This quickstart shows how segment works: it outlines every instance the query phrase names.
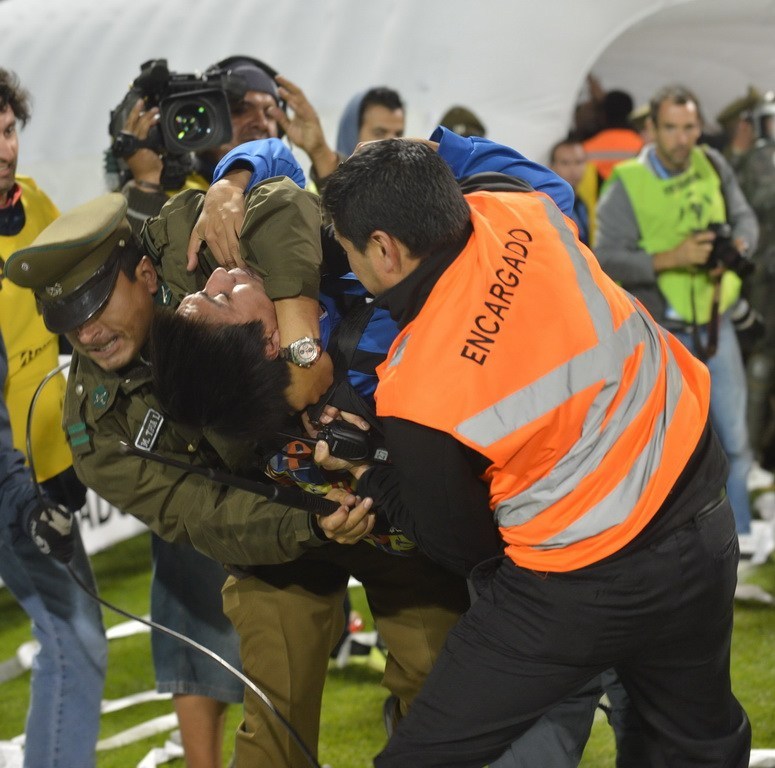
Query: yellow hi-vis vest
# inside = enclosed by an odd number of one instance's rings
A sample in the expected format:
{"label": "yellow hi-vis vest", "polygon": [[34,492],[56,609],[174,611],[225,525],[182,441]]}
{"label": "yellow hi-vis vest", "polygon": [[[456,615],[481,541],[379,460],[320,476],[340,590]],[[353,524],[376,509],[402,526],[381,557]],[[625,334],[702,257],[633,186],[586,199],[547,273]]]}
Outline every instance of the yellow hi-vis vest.
{"label": "yellow hi-vis vest", "polygon": [[380,369],[376,396],[378,416],[406,419],[446,433],[491,460],[483,478],[489,484],[490,504],[511,558],[517,565],[541,571],[569,571],[594,563],[621,549],[648,524],[667,496],[698,443],[708,416],[710,384],[707,369],[649,316],[643,308],[604,274],[592,253],[576,239],[571,223],[543,193],[476,193],[467,195],[474,231],[463,251],[436,283],[418,315],[398,335]]}
{"label": "yellow hi-vis vest", "polygon": [[[726,210],[719,176],[703,149],[696,147],[692,149],[690,166],[684,172],[665,179],[657,177],[646,165],[644,159],[640,158],[617,165],[611,178],[620,178],[629,198],[640,230],[639,246],[650,254],[659,253],[674,248],[694,231],[706,229],[709,223],[726,221]],[[707,270],[699,269],[669,269],[657,274],[657,284],[673,311],[686,323],[704,325],[710,321],[715,288]],[[727,270],[722,274],[719,310],[724,312],[736,302],[740,295],[741,280],[733,271]]]}
{"label": "yellow hi-vis vest", "polygon": [[[59,344],[58,337],[46,329],[40,314],[32,291],[3,279],[0,290],[0,327],[8,354],[8,375],[5,385],[4,394],[9,413],[15,447],[26,455],[26,432],[28,411],[36,389],[44,377],[58,365]],[[73,463],[62,425],[62,411],[66,379],[61,375],[48,383],[39,396],[34,411],[31,441],[37,480],[43,481],[60,473]],[[22,190],[21,200],[25,210],[25,225],[16,236],[0,236],[0,257],[4,262],[17,250],[30,244],[39,233],[59,215],[57,208],[31,178],[17,176],[17,182]]]}

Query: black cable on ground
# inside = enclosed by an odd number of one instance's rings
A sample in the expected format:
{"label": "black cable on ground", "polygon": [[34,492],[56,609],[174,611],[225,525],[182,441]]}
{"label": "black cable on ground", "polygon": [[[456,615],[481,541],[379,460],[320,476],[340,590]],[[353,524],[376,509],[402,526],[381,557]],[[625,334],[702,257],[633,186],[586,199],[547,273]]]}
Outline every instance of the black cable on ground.
{"label": "black cable on ground", "polygon": [[135,615],[112,604],[95,593],[91,589],[68,564],[66,567],[71,576],[81,589],[97,602],[124,617],[138,622],[187,644],[211,658],[225,668],[242,682],[260,699],[284,727],[310,764],[314,768],[322,768],[296,731],[283,715],[278,711],[264,692],[251,680],[243,673],[217,654],[194,640],[178,632],[153,621]]}
{"label": "black cable on ground", "polygon": [[[114,612],[124,617],[138,622],[187,644],[214,660],[234,675],[259,698],[285,728],[312,768],[322,768],[317,760],[290,723],[276,708],[268,697],[254,682],[224,659],[196,641],[178,632],[151,620],[147,620],[122,609],[108,602],[95,593],[78,575],[69,564],[66,564],[67,571],[80,588],[94,600]],[[68,362],[60,365],[47,374],[38,386],[32,398],[29,408],[26,429],[26,447],[30,473],[37,495],[42,502],[46,496],[37,480],[32,452],[32,417],[37,400],[45,385],[55,376],[69,366]]]}

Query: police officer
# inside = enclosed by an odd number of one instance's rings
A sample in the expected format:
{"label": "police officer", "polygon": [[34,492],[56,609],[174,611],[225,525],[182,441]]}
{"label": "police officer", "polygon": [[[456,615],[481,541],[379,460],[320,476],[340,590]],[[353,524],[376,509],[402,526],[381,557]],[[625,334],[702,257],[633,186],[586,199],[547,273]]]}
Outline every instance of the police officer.
{"label": "police officer", "polygon": [[[190,543],[209,556],[234,568],[224,590],[224,607],[240,635],[242,668],[261,686],[314,752],[317,744],[320,706],[329,653],[342,632],[342,576],[359,565],[368,589],[373,589],[380,631],[391,652],[384,683],[407,705],[419,689],[447,632],[467,604],[466,584],[421,557],[409,565],[358,541],[371,528],[370,515],[356,521],[344,510],[325,519],[248,493],[122,454],[119,442],[132,442],[180,460],[237,472],[256,467],[255,447],[226,441],[205,430],[191,429],[164,419],[154,393],[144,350],[156,303],[175,305],[186,291],[200,290],[216,266],[208,250],[196,274],[186,273],[184,255],[201,194],[190,190],[172,199],[166,214],[192,207],[186,228],[177,229],[178,216],[165,216],[149,225],[148,243],[153,260],[133,242],[122,196],[108,195],[71,211],[8,262],[7,276],[36,290],[46,324],[67,334],[75,348],[65,407],[65,420],[77,471],[85,482],[118,507],[139,517],[165,539]],[[265,291],[277,303],[280,345],[288,348],[301,336],[317,337],[317,327],[304,326],[307,301],[317,302],[317,272],[320,256],[320,217],[316,199],[289,179],[272,179],[256,187],[248,196],[242,255],[253,270],[261,272]],[[248,693],[245,700],[245,721],[237,733],[236,766],[307,764],[300,751],[264,706]],[[286,362],[294,375],[326,376],[326,354],[306,370]],[[284,317],[294,301],[301,305],[289,336]],[[351,504],[355,499],[341,491],[330,495]]]}
{"label": "police officer", "polygon": [[[178,628],[226,658],[236,660],[238,644],[236,634],[224,631],[219,589],[226,578],[222,568],[190,547],[179,546],[153,535],[151,539],[154,573],[151,589],[151,616],[170,622],[170,616],[180,617]],[[184,649],[174,638],[156,633],[151,637],[157,690],[173,694],[189,768],[199,768],[194,761],[194,751],[208,754],[204,765],[219,764],[222,750],[223,719],[227,702],[241,701],[241,685],[224,669],[215,667],[207,681],[190,669]],[[278,136],[278,125],[266,111],[281,102],[271,67],[251,57],[232,56],[209,67],[206,73],[224,84],[230,108],[231,140],[225,145],[209,147],[184,159],[174,182],[190,189],[207,189],[216,163],[230,147],[244,141]],[[121,189],[128,201],[128,218],[135,233],[139,235],[146,217],[157,215],[171,193],[166,190],[174,179],[168,178],[166,162],[156,149],[141,148],[124,158],[130,179]],[[139,98],[128,114],[123,130],[137,139],[146,139],[151,129],[159,131],[160,109]],[[181,173],[187,167],[189,171],[184,183]],[[195,605],[190,602],[195,591],[197,596]]]}
{"label": "police officer", "polygon": [[752,111],[762,99],[761,93],[754,86],[749,86],[745,94],[735,99],[725,106],[716,116],[716,120],[722,129],[721,143],[722,154],[736,172],[744,157],[753,146],[756,139],[752,118]]}
{"label": "police officer", "polygon": [[748,383],[748,427],[752,446],[759,462],[772,461],[772,456],[765,457],[773,437],[773,410],[771,402],[775,387],[775,304],[772,299],[775,292],[775,99],[770,93],[769,98],[761,100],[752,112],[751,120],[756,137],[755,145],[738,162],[737,176],[742,190],[758,218],[760,229],[758,246],[752,256],[756,271],[744,281],[744,291],[749,303],[764,320],[764,334],[747,352],[746,368]]}

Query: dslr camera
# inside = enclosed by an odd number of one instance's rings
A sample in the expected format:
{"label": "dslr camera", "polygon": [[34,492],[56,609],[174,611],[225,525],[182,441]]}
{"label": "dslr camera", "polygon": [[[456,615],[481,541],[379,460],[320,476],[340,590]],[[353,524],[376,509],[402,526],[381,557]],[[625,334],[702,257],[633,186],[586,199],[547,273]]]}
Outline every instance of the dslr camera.
{"label": "dslr camera", "polygon": [[754,264],[752,260],[739,252],[733,243],[731,226],[727,223],[709,223],[706,228],[716,233],[711,252],[704,266],[708,270],[721,266],[734,272],[741,278],[748,276],[754,271]]}
{"label": "dslr camera", "polygon": [[[229,97],[233,88],[224,72],[217,71],[203,75],[174,73],[169,70],[166,59],[153,59],[142,64],[140,73],[135,79],[119,105],[110,112],[109,131],[112,139],[111,152],[119,160],[127,158],[143,147],[151,149],[162,155],[164,164],[162,183],[168,189],[180,188],[191,169],[190,153],[202,151],[228,142],[232,135]],[[148,107],[159,107],[160,117],[158,124],[152,127],[146,139],[142,140],[123,130],[127,117],[139,98],[143,99]]]}

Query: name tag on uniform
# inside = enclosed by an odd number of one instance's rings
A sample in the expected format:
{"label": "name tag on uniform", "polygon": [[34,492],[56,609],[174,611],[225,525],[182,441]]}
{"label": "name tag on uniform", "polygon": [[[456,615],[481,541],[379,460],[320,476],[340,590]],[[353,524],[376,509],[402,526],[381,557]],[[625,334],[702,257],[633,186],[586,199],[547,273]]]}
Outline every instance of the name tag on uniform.
{"label": "name tag on uniform", "polygon": [[150,407],[135,440],[135,446],[140,449],[148,451],[152,450],[155,444],[163,423],[164,419],[163,415]]}

